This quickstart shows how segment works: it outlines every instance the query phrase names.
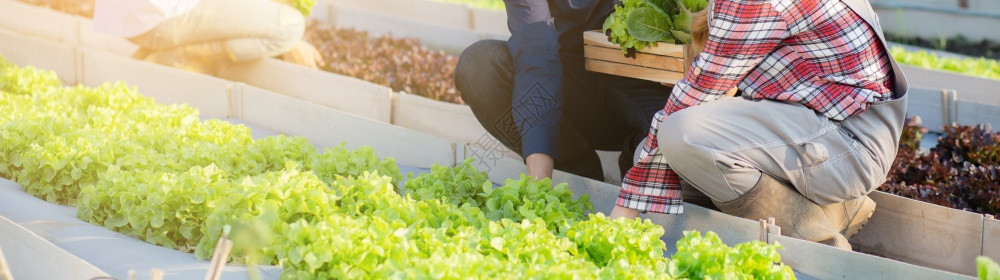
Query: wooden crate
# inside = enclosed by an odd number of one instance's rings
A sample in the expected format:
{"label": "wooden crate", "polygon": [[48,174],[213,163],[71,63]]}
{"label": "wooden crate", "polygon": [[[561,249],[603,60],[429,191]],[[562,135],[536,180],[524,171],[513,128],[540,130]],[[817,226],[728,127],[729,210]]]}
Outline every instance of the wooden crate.
{"label": "wooden crate", "polygon": [[614,75],[636,78],[670,84],[674,84],[682,78],[689,62],[685,60],[686,55],[690,51],[688,45],[680,45],[664,43],[659,43],[654,47],[650,47],[637,52],[635,58],[625,57],[619,46],[608,41],[608,37],[604,33],[595,30],[584,32],[584,44],[585,64],[586,70]]}

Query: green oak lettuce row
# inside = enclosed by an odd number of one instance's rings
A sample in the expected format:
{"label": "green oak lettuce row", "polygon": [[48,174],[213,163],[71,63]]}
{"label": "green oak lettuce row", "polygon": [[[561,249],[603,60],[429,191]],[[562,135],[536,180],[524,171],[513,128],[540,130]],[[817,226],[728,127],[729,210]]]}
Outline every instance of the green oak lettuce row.
{"label": "green oak lettuce row", "polygon": [[6,92],[12,94],[22,95],[42,91],[60,86],[61,85],[55,73],[51,71],[39,70],[32,66],[28,66],[23,68],[18,67],[6,60],[6,58],[0,57],[0,69],[4,69],[0,74],[0,91]]}
{"label": "green oak lettuce row", "polygon": [[1000,61],[986,58],[950,58],[937,56],[936,54],[923,51],[907,51],[901,47],[895,47],[890,49],[894,58],[901,63],[929,69],[941,70],[963,74],[988,78],[993,79],[1000,79]]}
{"label": "green oak lettuce row", "polygon": [[577,200],[573,200],[572,193],[565,183],[553,186],[549,179],[535,180],[523,175],[517,180],[507,180],[504,185],[495,188],[485,172],[478,171],[472,164],[472,158],[454,168],[437,165],[432,166],[431,172],[415,178],[411,175],[404,188],[409,195],[419,200],[441,199],[453,205],[465,205],[480,208],[490,220],[512,219],[519,220],[540,218],[547,223],[549,229],[557,231],[563,230],[571,223],[582,220],[586,212],[593,211],[593,206],[588,202],[588,197],[585,193]]}
{"label": "green oak lettuce row", "polygon": [[[96,88],[82,87],[51,87],[59,83],[54,75],[40,75],[29,68],[4,67],[0,72],[5,78],[0,81],[4,85],[25,85],[17,90],[5,90],[0,99],[0,109],[8,113],[0,118],[0,127],[4,132],[0,137],[0,175],[17,180],[30,193],[52,202],[74,204],[80,188],[95,184],[103,172],[113,166],[126,170],[150,170],[170,172],[183,172],[194,166],[217,165],[233,178],[237,178],[282,169],[286,160],[301,162],[304,169],[314,171],[321,179],[330,180],[336,175],[359,174],[363,171],[376,171],[391,176],[397,181],[402,178],[392,158],[381,162],[370,147],[351,152],[341,146],[319,152],[303,138],[278,136],[257,140],[252,139],[248,128],[218,120],[199,121],[197,110],[183,105],[160,105],[123,84],[106,84]],[[29,95],[19,89],[42,87]],[[11,79],[11,74],[25,79]]]}
{"label": "green oak lettuce row", "polygon": [[605,20],[602,29],[609,37],[609,41],[620,46],[624,54],[628,55],[661,42],[672,44],[688,44],[691,40],[691,32],[689,28],[691,23],[692,13],[698,12],[706,8],[708,4],[707,0],[623,0],[620,4],[615,6],[614,12]]}
{"label": "green oak lettuce row", "polygon": [[593,211],[593,207],[588,200],[588,195],[584,194],[577,200],[573,200],[572,192],[565,183],[552,186],[550,179],[535,180],[523,175],[517,180],[507,180],[504,185],[494,188],[486,173],[477,170],[471,165],[472,159],[467,159],[464,163],[454,168],[437,165],[432,166],[432,171],[422,176],[410,179],[404,188],[410,195],[419,200],[442,199],[453,205],[468,205],[482,209],[487,218],[494,220],[508,219],[517,220],[540,218],[547,223],[549,229],[558,231],[564,229],[571,223],[582,220],[586,212]]}
{"label": "green oak lettuce row", "polygon": [[402,177],[392,159],[380,160],[370,147],[352,151],[340,146],[319,152],[303,138],[279,136],[253,140],[246,127],[217,120],[199,121],[197,110],[183,105],[161,105],[121,83],[95,87],[62,87],[53,72],[18,67],[0,59],[0,110],[9,113],[0,117],[0,175],[17,180],[31,194],[55,202],[76,205],[80,219],[156,244],[208,258],[224,227],[234,226],[233,238],[240,241],[231,258],[247,264],[281,264],[284,278],[437,278],[442,279],[509,278],[658,279],[717,277],[793,278],[789,267],[777,264],[779,247],[756,242],[729,248],[713,234],[688,233],[678,244],[678,254],[672,259],[664,258],[663,228],[644,220],[611,220],[599,214],[586,216],[593,208],[584,195],[575,201],[565,184],[553,186],[550,180],[512,179],[496,188],[468,161],[456,167],[435,166],[429,173],[412,178],[402,189],[397,186]]}
{"label": "green oak lettuce row", "polygon": [[471,165],[473,159],[466,159],[463,163],[454,168],[435,164],[431,168],[431,172],[415,177],[412,173],[407,175],[408,179],[403,189],[412,197],[419,200],[428,200],[442,198],[448,203],[457,205],[468,204],[475,207],[481,207],[485,205],[483,199],[484,188],[492,188],[492,182],[489,181],[488,174],[480,171]]}
{"label": "green oak lettuce row", "polygon": [[[672,259],[663,258],[663,253],[667,246],[659,239],[664,233],[664,229],[648,220],[611,220],[600,214],[583,217],[567,215],[554,219],[568,226],[553,228],[553,223],[541,218],[513,217],[514,221],[521,220],[520,230],[536,229],[535,239],[552,245],[544,248],[561,247],[558,252],[570,252],[573,257],[586,259],[588,263],[596,265],[596,271],[588,266],[578,267],[577,275],[603,279],[701,279],[710,278],[728,279],[735,278],[786,279],[795,278],[788,266],[774,264],[780,261],[779,246],[758,242],[743,243],[735,247],[726,246],[716,234],[710,232],[703,236],[697,232],[688,232],[677,244],[677,252]],[[422,195],[422,199],[443,199],[447,201],[468,201],[472,197],[492,194],[486,190],[477,194],[472,186],[480,182],[466,182],[464,178],[481,178],[471,165],[467,161],[453,168],[437,166],[425,177],[438,179],[435,184],[406,184],[405,189],[410,193],[441,193],[436,196]],[[552,187],[549,180],[533,181],[523,176],[518,180],[508,179],[503,186],[494,189],[494,193],[501,189],[516,187],[521,188],[521,193],[534,191],[527,182],[540,183],[545,192],[553,192],[561,186]],[[562,267],[575,265],[571,262],[546,270],[537,271],[518,269],[519,274],[498,274],[494,277],[529,277],[545,278],[558,277]],[[516,251],[537,249],[532,245],[508,247],[510,239],[490,237],[490,246],[503,253],[509,260],[513,249],[515,257],[519,255]],[[489,232],[513,226],[510,217],[502,217],[499,222],[492,218],[488,223]],[[547,250],[530,253],[532,259],[546,259],[552,256]],[[466,191],[447,193],[440,190],[467,184]],[[538,209],[525,203],[515,206],[515,209]],[[560,212],[569,213],[582,213],[582,209],[572,208]],[[572,202],[568,193],[559,200],[563,203]],[[590,209],[591,205],[581,196],[583,208]],[[469,207],[470,202],[457,202]],[[548,239],[550,234],[560,239]],[[493,277],[485,274],[482,278]],[[524,255],[516,259],[525,259]],[[562,247],[571,244],[576,246]]]}

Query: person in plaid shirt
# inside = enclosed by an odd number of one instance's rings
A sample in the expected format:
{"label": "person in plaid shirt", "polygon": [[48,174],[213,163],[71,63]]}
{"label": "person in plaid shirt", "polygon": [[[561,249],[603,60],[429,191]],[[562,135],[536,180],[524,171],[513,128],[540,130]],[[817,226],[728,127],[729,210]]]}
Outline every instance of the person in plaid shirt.
{"label": "person in plaid shirt", "polygon": [[[847,238],[858,232],[874,211],[875,203],[866,195],[884,182],[895,155],[905,114],[906,80],[886,49],[877,18],[866,0],[715,0],[692,25],[695,33],[700,19],[708,32],[703,51],[695,58],[684,79],[676,84],[664,109],[655,115],[649,134],[637,154],[638,161],[625,175],[612,217],[634,217],[640,212],[679,214],[683,211],[681,179],[709,197],[718,208],[729,214],[755,220],[774,217],[788,236],[824,243],[850,250]],[[741,97],[726,97],[725,92],[735,86],[743,92]]]}

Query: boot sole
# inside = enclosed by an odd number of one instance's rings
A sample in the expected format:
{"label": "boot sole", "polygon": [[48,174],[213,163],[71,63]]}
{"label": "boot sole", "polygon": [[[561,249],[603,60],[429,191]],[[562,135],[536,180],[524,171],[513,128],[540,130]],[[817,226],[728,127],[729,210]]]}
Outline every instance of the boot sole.
{"label": "boot sole", "polygon": [[844,236],[848,239],[860,232],[863,227],[868,223],[870,219],[873,215],[876,207],[876,203],[871,199],[866,197],[861,207],[861,212],[864,213],[864,218],[858,224],[851,223],[845,231]]}

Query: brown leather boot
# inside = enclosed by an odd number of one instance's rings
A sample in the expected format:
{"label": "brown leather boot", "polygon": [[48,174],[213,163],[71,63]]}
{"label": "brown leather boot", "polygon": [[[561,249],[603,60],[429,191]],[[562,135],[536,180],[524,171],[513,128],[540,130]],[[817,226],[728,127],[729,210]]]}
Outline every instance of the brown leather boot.
{"label": "brown leather boot", "polygon": [[828,218],[833,224],[846,238],[850,238],[859,232],[872,216],[876,207],[876,203],[866,195],[861,197],[840,203],[836,203],[828,205],[822,207]]}
{"label": "brown leather boot", "polygon": [[803,196],[789,184],[762,173],[761,177],[757,184],[749,191],[733,201],[715,203],[724,213],[753,220],[765,219],[772,217],[776,219],[776,224],[782,228],[782,234],[791,237],[825,244],[851,251],[851,246],[845,237],[834,226],[820,206]]}

